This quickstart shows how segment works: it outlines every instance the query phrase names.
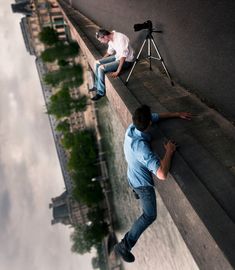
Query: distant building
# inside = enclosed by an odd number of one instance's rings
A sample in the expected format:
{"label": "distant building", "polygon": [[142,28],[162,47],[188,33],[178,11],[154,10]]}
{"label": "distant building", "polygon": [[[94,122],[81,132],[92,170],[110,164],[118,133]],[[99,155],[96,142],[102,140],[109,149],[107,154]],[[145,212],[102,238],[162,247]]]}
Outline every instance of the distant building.
{"label": "distant building", "polygon": [[25,18],[27,17],[23,17],[21,20],[20,24],[21,28],[24,41],[26,48],[26,49],[31,55],[35,55],[36,54],[35,51],[35,47],[33,45],[32,39],[30,35],[30,27],[27,19]]}
{"label": "distant building", "polygon": [[11,5],[13,13],[19,13],[25,15],[25,16],[20,23],[27,51],[31,54],[38,56],[45,50],[45,45],[40,41],[39,36],[40,33],[44,27],[52,27],[57,33],[59,39],[63,41],[67,41],[67,27],[64,21],[60,8],[55,0],[18,0],[13,4]]}
{"label": "distant building", "polygon": [[67,191],[66,191],[59,196],[55,198],[52,198],[51,202],[48,207],[53,209],[53,219],[51,222],[52,226],[53,225],[57,223],[61,223],[65,225],[75,225],[79,223],[84,224],[88,222],[87,216],[88,208],[87,206],[81,203],[75,202],[71,197]]}
{"label": "distant building", "polygon": [[20,13],[27,16],[31,16],[33,12],[33,8],[32,1],[28,0],[28,1],[26,0],[24,1],[16,1],[16,3],[11,5],[13,13]]}

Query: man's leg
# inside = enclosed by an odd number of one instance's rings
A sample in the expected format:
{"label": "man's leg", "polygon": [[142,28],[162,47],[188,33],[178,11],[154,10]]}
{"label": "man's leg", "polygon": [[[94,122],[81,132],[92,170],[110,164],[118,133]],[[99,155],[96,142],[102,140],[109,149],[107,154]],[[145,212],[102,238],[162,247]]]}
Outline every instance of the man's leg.
{"label": "man's leg", "polygon": [[130,252],[130,251],[136,243],[140,236],[149,225],[156,219],[157,213],[156,202],[156,198],[155,191],[153,187],[147,186],[149,187],[144,187],[136,188],[135,191],[138,195],[140,200],[140,202],[142,205],[143,213],[135,222],[129,232],[127,232],[121,242],[116,245],[115,245],[114,249],[116,253],[120,255],[126,262],[133,262],[135,259],[134,255]]}
{"label": "man's leg", "polygon": [[108,63],[115,61],[115,56],[108,56],[110,57],[103,58],[96,61],[95,66],[95,87],[97,87],[98,69],[100,66],[100,65]]}
{"label": "man's leg", "polygon": [[134,223],[131,228],[129,232],[127,232],[122,241],[126,249],[130,251],[146,228],[155,220],[157,216],[156,197],[154,188],[149,186],[144,187],[136,188],[135,191],[139,196],[141,205],[142,205],[143,213]]}
{"label": "man's leg", "polygon": [[97,85],[97,94],[101,95],[99,96],[104,96],[105,94],[105,74],[107,73],[116,71],[119,65],[119,61],[115,61],[105,64],[103,64],[98,67]]}

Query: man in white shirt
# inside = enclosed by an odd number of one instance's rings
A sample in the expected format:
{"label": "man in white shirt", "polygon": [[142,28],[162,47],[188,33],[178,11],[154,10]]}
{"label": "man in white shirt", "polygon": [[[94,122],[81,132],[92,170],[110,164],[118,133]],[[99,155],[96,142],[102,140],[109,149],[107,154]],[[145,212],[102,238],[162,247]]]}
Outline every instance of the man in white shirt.
{"label": "man in white shirt", "polygon": [[97,39],[104,44],[108,44],[108,49],[104,57],[96,62],[95,77],[95,86],[89,91],[96,91],[97,95],[92,98],[93,102],[98,100],[105,95],[105,74],[109,72],[114,79],[120,74],[121,70],[125,69],[129,67],[133,61],[134,57],[134,53],[132,48],[130,44],[129,38],[125,35],[121,33],[114,31],[110,32],[104,29],[100,29],[96,34]]}

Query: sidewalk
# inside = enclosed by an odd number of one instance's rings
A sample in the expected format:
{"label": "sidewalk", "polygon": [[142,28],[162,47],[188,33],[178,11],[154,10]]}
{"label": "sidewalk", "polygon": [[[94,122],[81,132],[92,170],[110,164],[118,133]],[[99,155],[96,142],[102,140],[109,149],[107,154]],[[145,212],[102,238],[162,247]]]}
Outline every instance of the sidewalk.
{"label": "sidewalk", "polygon": [[[141,104],[148,104],[155,112],[174,111],[190,111],[195,115],[192,121],[186,121],[175,119],[159,123],[158,127],[154,132],[153,148],[158,152],[162,152],[162,143],[165,138],[172,138],[180,145],[174,158],[169,179],[163,183],[158,183],[158,189],[163,201],[186,244],[200,269],[231,269],[235,264],[234,252],[235,248],[235,229],[234,224],[235,216],[235,129],[233,125],[215,111],[202,102],[195,96],[179,86],[172,87],[168,78],[157,70],[149,71],[148,62],[144,61],[137,64],[126,88],[124,82],[128,74],[123,74],[120,79],[112,79],[108,75],[106,79],[107,97],[119,116],[125,129],[131,121],[131,113]],[[70,27],[89,63],[92,68],[96,59],[100,58],[105,48],[94,38],[98,26],[66,4],[63,0],[58,0]]]}

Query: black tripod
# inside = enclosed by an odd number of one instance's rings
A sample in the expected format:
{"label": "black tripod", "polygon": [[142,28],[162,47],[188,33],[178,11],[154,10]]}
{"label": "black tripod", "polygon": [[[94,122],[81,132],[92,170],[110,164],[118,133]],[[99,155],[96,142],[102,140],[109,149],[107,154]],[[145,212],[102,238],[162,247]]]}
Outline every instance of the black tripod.
{"label": "black tripod", "polygon": [[[139,61],[139,58],[144,47],[147,41],[148,50],[148,54],[147,59],[149,59],[150,69],[151,70],[152,70],[151,61],[153,59],[160,61],[167,75],[171,82],[171,85],[174,86],[174,84],[166,67],[162,57],[161,56],[156,44],[152,35],[153,31],[155,33],[160,33],[163,31],[157,31],[152,29],[148,29],[148,33],[140,49],[136,59],[126,80],[125,84],[127,85],[127,84],[134,69],[136,65]],[[150,45],[153,45],[158,57],[153,57],[151,53],[152,46]]]}

